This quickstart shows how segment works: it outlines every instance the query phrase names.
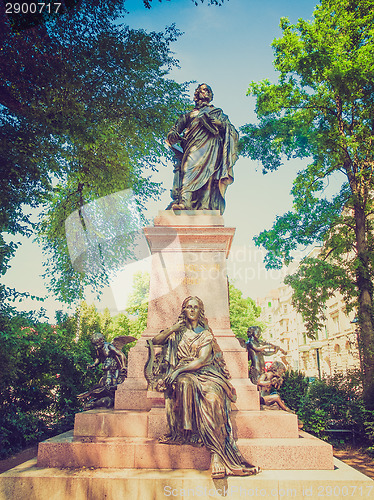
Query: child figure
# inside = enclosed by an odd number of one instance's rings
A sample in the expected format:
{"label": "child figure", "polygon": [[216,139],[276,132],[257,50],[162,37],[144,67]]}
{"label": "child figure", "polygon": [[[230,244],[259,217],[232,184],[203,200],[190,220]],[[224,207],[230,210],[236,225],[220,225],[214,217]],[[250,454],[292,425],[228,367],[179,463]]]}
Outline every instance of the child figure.
{"label": "child figure", "polygon": [[251,379],[252,383],[256,385],[260,377],[265,371],[265,361],[264,356],[271,356],[275,354],[279,351],[284,355],[282,359],[286,364],[287,362],[285,356],[288,353],[280,347],[260,340],[261,332],[261,328],[258,326],[250,326],[247,331],[248,340],[246,343],[243,339],[239,338],[238,339],[242,347],[246,349],[248,354],[248,359],[251,363],[249,378]]}
{"label": "child figure", "polygon": [[104,375],[94,387],[87,391],[77,396],[80,400],[85,401],[84,408],[89,409],[104,407],[108,408],[113,407],[114,403],[115,390],[119,384],[123,382],[127,375],[125,354],[122,351],[122,347],[126,344],[137,340],[133,337],[129,336],[120,336],[113,339],[112,343],[106,342],[102,333],[96,331],[91,338],[91,343],[96,347],[96,358],[92,364],[87,365],[87,370],[102,364]]}
{"label": "child figure", "polygon": [[261,404],[267,406],[278,405],[279,408],[283,410],[292,413],[296,413],[286,406],[284,402],[281,398],[277,391],[283,383],[283,376],[286,370],[285,366],[280,361],[274,361],[271,365],[267,372],[264,372],[259,378],[257,382],[257,387],[261,392],[261,396],[260,400]]}
{"label": "child figure", "polygon": [[116,385],[122,382],[126,376],[126,359],[125,354],[112,343],[106,342],[102,333],[97,332],[92,335],[91,342],[96,347],[96,357],[93,364],[87,366],[88,369],[93,368],[101,364],[104,372],[105,372],[104,385],[108,388]]}

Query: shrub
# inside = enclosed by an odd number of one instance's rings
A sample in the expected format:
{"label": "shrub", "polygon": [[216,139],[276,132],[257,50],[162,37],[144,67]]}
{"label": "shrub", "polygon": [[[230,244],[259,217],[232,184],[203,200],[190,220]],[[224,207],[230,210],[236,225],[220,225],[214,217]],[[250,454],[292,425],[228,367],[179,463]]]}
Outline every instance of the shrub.
{"label": "shrub", "polygon": [[81,405],[76,396],[94,383],[97,375],[86,374],[86,364],[92,360],[89,340],[81,339],[77,342],[74,341],[74,332],[67,330],[60,325],[52,326],[46,323],[40,323],[26,315],[21,314],[3,321],[0,333],[0,350],[3,362],[0,374],[0,439],[1,443],[0,456],[4,457],[44,438],[72,427],[75,413],[80,410]]}
{"label": "shrub", "polygon": [[358,439],[369,444],[374,442],[374,412],[365,409],[362,396],[361,377],[359,371],[353,370],[345,374],[337,373],[330,377],[309,382],[302,373],[291,371],[286,373],[283,384],[279,391],[286,404],[296,412],[304,425],[303,429],[316,435],[321,438],[331,437],[325,431],[329,429],[340,429],[353,431]]}
{"label": "shrub", "polygon": [[282,385],[278,391],[282,399],[285,401],[286,405],[295,411],[298,412],[308,389],[309,383],[308,379],[300,372],[295,371],[291,370],[286,372],[284,376],[284,380]]}

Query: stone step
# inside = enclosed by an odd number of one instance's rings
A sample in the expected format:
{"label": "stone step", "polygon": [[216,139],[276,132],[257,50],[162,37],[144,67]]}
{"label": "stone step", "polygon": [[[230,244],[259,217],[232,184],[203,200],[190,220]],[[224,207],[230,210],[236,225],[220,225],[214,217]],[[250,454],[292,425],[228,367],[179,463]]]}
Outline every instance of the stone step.
{"label": "stone step", "polygon": [[[93,438],[112,437],[131,437],[156,438],[168,432],[168,428],[165,408],[154,408],[149,411],[107,410],[100,409],[86,411],[75,415],[74,437],[89,437]],[[297,416],[283,411],[231,411],[231,419],[235,438],[298,438]]]}
{"label": "stone step", "polygon": [[[164,398],[163,393],[147,390],[147,384],[145,378],[128,377],[123,383],[118,386],[115,395],[115,410],[148,410],[155,406],[164,406]],[[233,410],[260,410],[260,394],[255,385],[247,378],[233,378],[230,381],[235,388],[237,395],[237,399],[235,403],[230,403]],[[144,368],[145,360],[140,369],[144,372]]]}
{"label": "stone step", "polygon": [[[204,448],[195,448],[188,445],[167,445],[158,443],[157,439],[139,438],[106,438],[74,437],[72,431],[39,443],[38,458],[38,467],[93,467],[101,468],[178,469],[182,468],[187,469],[207,470],[210,466],[210,453]],[[287,438],[269,439],[263,438],[245,439],[239,439],[237,443],[243,455],[249,462],[259,466],[264,470],[277,470],[308,469],[312,470],[333,468],[333,457],[331,445],[315,438],[304,432],[300,432],[300,438]]]}
{"label": "stone step", "polygon": [[35,459],[28,461],[0,475],[0,500],[103,500],[118,500],[122,499],[141,500],[164,500],[169,497],[175,499],[198,498],[202,500],[226,498],[233,499],[260,498],[266,500],[277,500],[290,498],[297,500],[316,499],[322,497],[338,500],[355,499],[373,499],[374,481],[339,460],[334,459],[334,470],[302,470],[288,471],[266,470],[255,476],[247,477],[228,477],[222,480],[212,480],[208,471],[187,470],[101,469],[92,470],[85,468],[71,470],[67,469],[43,468],[36,467]]}

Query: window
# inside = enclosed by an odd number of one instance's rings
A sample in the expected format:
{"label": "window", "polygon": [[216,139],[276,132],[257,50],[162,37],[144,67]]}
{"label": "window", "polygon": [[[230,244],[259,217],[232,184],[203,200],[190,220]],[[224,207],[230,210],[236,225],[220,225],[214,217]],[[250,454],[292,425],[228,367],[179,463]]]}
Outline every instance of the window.
{"label": "window", "polygon": [[334,314],[332,317],[333,325],[333,331],[335,334],[340,332],[339,316],[338,314]]}

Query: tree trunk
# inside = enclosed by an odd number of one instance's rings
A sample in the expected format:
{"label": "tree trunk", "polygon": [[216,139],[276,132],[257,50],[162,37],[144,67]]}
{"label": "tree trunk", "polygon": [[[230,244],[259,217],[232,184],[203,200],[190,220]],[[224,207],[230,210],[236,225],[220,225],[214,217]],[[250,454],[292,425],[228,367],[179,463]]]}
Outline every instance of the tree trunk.
{"label": "tree trunk", "polygon": [[357,201],[354,208],[355,216],[355,225],[357,256],[356,281],[359,293],[358,300],[358,312],[359,322],[358,341],[362,362],[364,399],[367,408],[374,409],[374,345],[373,310],[373,287],[370,274],[370,268],[366,235],[366,217],[364,209]]}

